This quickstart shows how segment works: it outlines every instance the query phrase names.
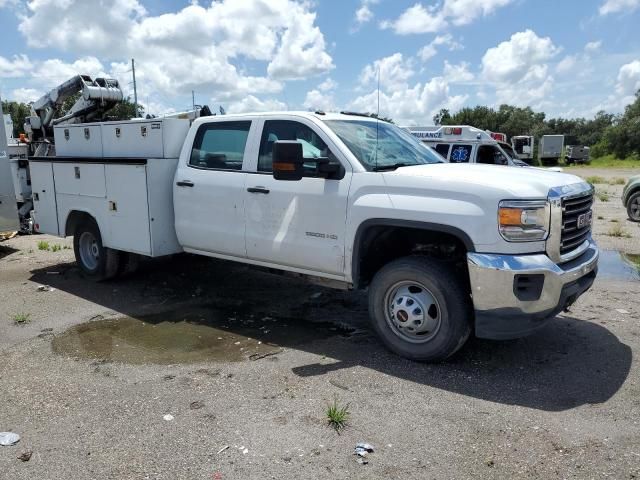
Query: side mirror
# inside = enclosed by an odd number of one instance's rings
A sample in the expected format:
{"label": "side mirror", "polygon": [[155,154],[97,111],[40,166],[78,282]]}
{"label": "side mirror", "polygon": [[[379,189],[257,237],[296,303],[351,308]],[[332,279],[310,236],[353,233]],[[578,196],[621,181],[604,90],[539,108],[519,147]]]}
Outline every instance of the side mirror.
{"label": "side mirror", "polygon": [[273,176],[275,180],[294,181],[301,180],[303,176],[303,164],[304,164],[302,144],[296,141],[276,141],[273,145],[272,156],[273,160],[272,165]]}

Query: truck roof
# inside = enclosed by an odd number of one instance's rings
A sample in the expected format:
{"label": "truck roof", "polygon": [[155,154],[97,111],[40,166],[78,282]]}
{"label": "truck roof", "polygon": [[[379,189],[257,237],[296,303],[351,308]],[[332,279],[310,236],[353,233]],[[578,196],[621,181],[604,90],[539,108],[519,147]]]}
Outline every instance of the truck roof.
{"label": "truck roof", "polygon": [[262,112],[251,112],[231,114],[226,114],[223,116],[215,116],[201,117],[197,120],[201,123],[207,120],[216,119],[222,120],[226,119],[270,116],[296,116],[306,118],[324,120],[354,120],[375,122],[376,118],[368,116],[364,114],[353,112],[325,112],[317,111],[313,112],[307,111],[264,111]]}
{"label": "truck roof", "polygon": [[448,125],[444,126],[409,126],[403,128],[418,138],[423,141],[439,141],[458,142],[462,141],[469,142],[474,142],[481,141],[484,143],[496,143],[496,140],[488,132],[469,125]]}

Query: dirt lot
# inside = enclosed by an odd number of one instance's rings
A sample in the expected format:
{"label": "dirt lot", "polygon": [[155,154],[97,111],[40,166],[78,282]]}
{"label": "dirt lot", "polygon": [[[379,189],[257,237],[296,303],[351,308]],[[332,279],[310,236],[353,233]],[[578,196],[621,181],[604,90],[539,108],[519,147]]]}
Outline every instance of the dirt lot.
{"label": "dirt lot", "polygon": [[[145,263],[139,273],[129,279],[97,284],[86,281],[74,265],[70,239],[34,236],[14,238],[0,245],[0,431],[16,431],[23,437],[16,446],[0,447],[0,477],[10,479],[95,479],[434,478],[637,478],[640,474],[640,282],[603,272],[593,289],[565,314],[531,337],[511,342],[472,341],[448,363],[433,365],[410,363],[387,352],[368,329],[365,297],[361,294],[329,290],[222,262],[187,256]],[[602,248],[640,254],[640,227],[628,221],[619,200],[622,185],[602,185],[597,187],[610,193],[609,202],[597,201],[595,235]],[[333,400],[349,405],[348,427],[339,435],[326,425],[325,409]],[[357,441],[367,441],[376,448],[363,466],[352,453]],[[583,176],[628,177],[631,171],[571,169]],[[616,221],[631,238],[607,236]],[[28,463],[16,458],[25,448],[34,450]],[[49,241],[49,250],[38,250],[39,241]]]}

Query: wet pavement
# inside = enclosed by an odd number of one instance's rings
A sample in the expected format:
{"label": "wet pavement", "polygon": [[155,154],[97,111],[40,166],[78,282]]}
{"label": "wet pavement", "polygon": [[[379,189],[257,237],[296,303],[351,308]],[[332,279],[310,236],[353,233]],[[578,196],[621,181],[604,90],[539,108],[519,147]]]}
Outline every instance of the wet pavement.
{"label": "wet pavement", "polygon": [[598,264],[598,277],[602,279],[625,281],[640,281],[640,255],[626,254],[611,250],[605,250],[600,252],[600,258]]}
{"label": "wet pavement", "polygon": [[114,318],[105,318],[98,316],[91,321],[74,326],[54,338],[52,342],[53,351],[59,354],[76,358],[85,358],[134,364],[168,364],[210,362],[234,362],[246,360],[255,360],[283,352],[281,346],[303,345],[334,336],[348,336],[355,330],[325,322],[312,322],[296,319],[284,319],[267,316],[260,318],[237,318],[213,307],[198,307],[135,318],[127,316]]}

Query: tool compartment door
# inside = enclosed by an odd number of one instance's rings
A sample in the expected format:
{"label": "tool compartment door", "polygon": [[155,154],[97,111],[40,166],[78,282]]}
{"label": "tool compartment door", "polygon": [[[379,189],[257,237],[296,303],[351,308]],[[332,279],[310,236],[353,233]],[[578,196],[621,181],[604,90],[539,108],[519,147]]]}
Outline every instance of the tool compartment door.
{"label": "tool compartment door", "polygon": [[151,256],[151,247],[148,202],[146,165],[106,164],[105,169],[107,196],[107,217],[108,231],[105,240],[105,245],[111,248],[133,252]]}
{"label": "tool compartment door", "polygon": [[52,162],[39,162],[29,161],[34,209],[35,225],[38,232],[56,235],[60,234],[59,230],[53,166]]}

